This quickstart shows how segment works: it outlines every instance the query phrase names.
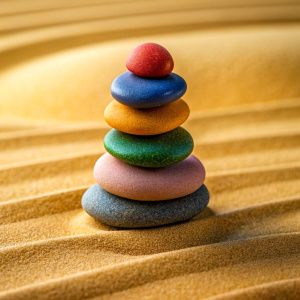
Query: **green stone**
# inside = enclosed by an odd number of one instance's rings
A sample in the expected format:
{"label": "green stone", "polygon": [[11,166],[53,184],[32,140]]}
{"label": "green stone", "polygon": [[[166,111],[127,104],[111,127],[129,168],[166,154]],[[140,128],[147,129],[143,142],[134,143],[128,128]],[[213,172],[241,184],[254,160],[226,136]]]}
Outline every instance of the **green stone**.
{"label": "green stone", "polygon": [[113,129],[109,131],[104,140],[104,145],[106,149],[110,154],[126,163],[138,166],[154,168],[170,166],[183,160],[191,154],[194,145],[192,137],[186,130],[179,126],[178,128],[163,134],[148,136],[144,136],[132,135]]}

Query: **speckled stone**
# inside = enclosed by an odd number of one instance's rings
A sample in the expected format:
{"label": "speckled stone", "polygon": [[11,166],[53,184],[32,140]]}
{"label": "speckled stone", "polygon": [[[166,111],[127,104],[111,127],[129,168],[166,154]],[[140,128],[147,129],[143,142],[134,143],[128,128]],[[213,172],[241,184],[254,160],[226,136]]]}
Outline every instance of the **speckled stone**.
{"label": "speckled stone", "polygon": [[185,94],[187,87],[185,80],[174,72],[164,77],[156,78],[147,78],[138,76],[128,71],[116,77],[111,86],[111,93],[114,99],[125,105],[135,108],[148,108],[155,107],[167,104],[177,100]]}
{"label": "speckled stone", "polygon": [[149,136],[142,136],[132,135],[113,129],[108,132],[104,139],[104,144],[105,148],[110,154],[126,163],[138,166],[154,168],[170,166],[183,160],[191,154],[194,145],[192,137],[186,130],[181,127],[177,128],[164,134]]}
{"label": "speckled stone", "polygon": [[122,104],[115,100],[108,104],[104,113],[105,121],[112,127],[123,132],[136,135],[156,135],[170,131],[176,128],[182,124],[187,120],[190,111],[188,106],[184,100],[181,99],[165,105],[153,108],[143,109],[132,108]]}
{"label": "speckled stone", "polygon": [[195,216],[205,209],[209,201],[209,193],[205,185],[203,185],[193,193],[187,196],[170,200],[150,202],[146,201],[137,201],[131,200],[114,195],[106,191],[97,184],[87,190],[82,197],[82,207],[88,214],[100,222],[106,224],[117,227],[126,228],[137,228],[158,226],[187,220]]}
{"label": "speckled stone", "polygon": [[168,51],[163,47],[155,43],[145,43],[135,48],[130,54],[127,59],[126,63],[127,69],[137,75],[145,77],[158,77],[165,76],[172,72],[174,65],[172,57]]}
{"label": "speckled stone", "polygon": [[99,158],[94,167],[94,176],[96,181],[102,188],[111,193],[128,199],[144,201],[156,201],[172,199],[185,196],[194,192],[203,184],[205,177],[205,170],[201,162],[193,155],[174,165],[163,168],[144,168],[135,166],[125,163],[114,157],[107,152]]}

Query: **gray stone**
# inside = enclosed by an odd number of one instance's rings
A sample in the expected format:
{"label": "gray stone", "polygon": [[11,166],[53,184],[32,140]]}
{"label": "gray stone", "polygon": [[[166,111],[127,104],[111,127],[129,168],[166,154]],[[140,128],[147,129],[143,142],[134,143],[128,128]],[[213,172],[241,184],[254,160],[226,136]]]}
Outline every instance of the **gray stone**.
{"label": "gray stone", "polygon": [[189,219],[195,216],[205,209],[209,201],[209,193],[205,185],[203,185],[193,193],[189,195],[175,199],[160,201],[138,201],[128,199],[114,195],[106,191],[97,184],[87,190],[82,197],[82,207],[88,214],[100,222],[106,224],[117,227],[126,228],[134,228],[151,227],[184,221]]}

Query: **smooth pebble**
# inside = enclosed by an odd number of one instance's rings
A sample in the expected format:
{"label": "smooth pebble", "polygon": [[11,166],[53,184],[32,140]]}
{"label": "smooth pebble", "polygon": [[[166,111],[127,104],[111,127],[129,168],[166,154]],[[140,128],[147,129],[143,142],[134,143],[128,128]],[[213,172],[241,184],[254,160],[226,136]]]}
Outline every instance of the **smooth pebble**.
{"label": "smooth pebble", "polygon": [[145,43],[135,48],[130,54],[127,59],[126,64],[128,70],[135,74],[139,76],[150,77],[158,77],[165,76],[172,72],[174,65],[172,57],[166,49],[160,45],[155,43]]}
{"label": "smooth pebble", "polygon": [[137,228],[158,226],[187,220],[195,216],[205,209],[209,201],[209,193],[205,185],[203,185],[193,193],[187,196],[170,200],[150,202],[152,201],[137,201],[131,200],[111,194],[103,189],[98,184],[97,183],[85,192],[82,198],[82,207],[88,214],[100,222],[112,226],[124,228]]}
{"label": "smooth pebble", "polygon": [[143,201],[155,201],[166,200],[185,196],[192,193],[196,190],[203,184],[205,177],[205,169],[201,162],[193,155],[190,156],[177,164],[168,167],[152,169],[139,167],[125,163],[114,157],[107,152],[99,158],[94,167],[94,176],[96,181],[102,188],[111,193],[129,199]]}
{"label": "smooth pebble", "polygon": [[194,145],[192,137],[186,130],[181,127],[177,127],[176,129],[163,134],[147,136],[135,135],[124,133],[115,129],[110,130],[104,138],[104,147],[110,154],[126,163],[142,167],[154,168],[165,167],[178,163],[188,157],[192,152]]}
{"label": "smooth pebble", "polygon": [[180,99],[176,101],[162,106],[153,108],[143,109],[132,108],[122,104],[115,100],[109,103],[105,110],[104,115],[105,121],[112,127],[118,130],[129,134],[140,135],[156,135],[170,131],[178,127],[186,121],[189,115],[190,111],[188,106],[184,100]]}
{"label": "smooth pebble", "polygon": [[155,78],[147,78],[138,76],[128,71],[116,77],[111,86],[111,93],[114,99],[125,105],[135,108],[149,108],[164,105],[180,99],[185,94],[187,87],[185,80],[177,74],[173,73],[163,77]]}

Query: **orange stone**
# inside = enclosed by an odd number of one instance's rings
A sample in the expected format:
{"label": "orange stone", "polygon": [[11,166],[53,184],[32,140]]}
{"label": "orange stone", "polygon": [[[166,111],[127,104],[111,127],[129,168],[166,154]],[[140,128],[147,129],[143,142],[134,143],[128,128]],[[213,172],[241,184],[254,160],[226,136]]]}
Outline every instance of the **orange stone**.
{"label": "orange stone", "polygon": [[174,102],[161,106],[152,108],[142,109],[132,108],[124,105],[115,100],[109,103],[105,110],[104,115],[105,121],[112,127],[118,130],[129,134],[138,135],[155,135],[164,133],[172,130],[178,127],[186,121],[190,112],[188,105],[184,100],[180,99]]}

